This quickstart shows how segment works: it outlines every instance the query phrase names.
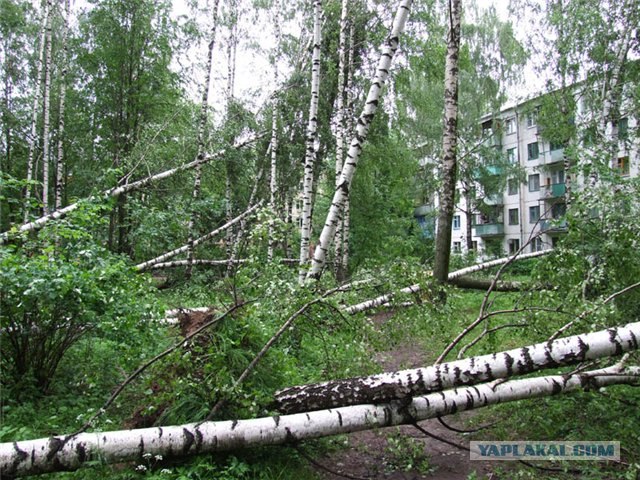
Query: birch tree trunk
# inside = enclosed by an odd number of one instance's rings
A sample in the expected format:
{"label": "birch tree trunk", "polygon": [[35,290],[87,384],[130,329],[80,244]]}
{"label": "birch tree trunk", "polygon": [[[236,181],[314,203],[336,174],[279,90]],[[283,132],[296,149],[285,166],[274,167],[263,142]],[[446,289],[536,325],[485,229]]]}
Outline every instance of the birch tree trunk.
{"label": "birch tree trunk", "polygon": [[93,461],[109,464],[143,460],[144,456],[168,458],[185,457],[190,455],[296,442],[308,439],[411,423],[495,404],[572,392],[588,388],[597,388],[619,384],[638,384],[639,367],[614,367],[565,376],[559,375],[488,384],[451,390],[414,398],[409,403],[395,402],[377,405],[361,405],[304,413],[245,420],[225,421],[121,431],[84,433],[71,437],[60,436],[0,444],[0,469],[8,476],[22,476],[78,469]]}
{"label": "birch tree trunk", "polygon": [[64,147],[65,113],[66,91],[66,86],[68,67],[68,36],[69,26],[70,4],[70,0],[64,0],[64,12],[62,46],[62,65],[60,90],[59,113],[58,130],[57,155],[55,181],[55,187],[54,208],[57,210],[61,208],[62,204],[64,177]]}
{"label": "birch tree trunk", "polygon": [[[353,90],[354,86],[354,81],[353,81],[355,65],[354,59],[355,55],[355,43],[354,45],[355,31],[354,25],[352,22],[350,26],[349,42],[349,56],[347,76],[346,94],[347,106],[347,121],[345,133],[350,139],[355,130],[354,120],[354,101],[355,95]],[[340,262],[343,273],[342,281],[344,281],[348,275],[349,267],[350,224],[350,198],[348,195],[345,200],[341,222],[342,257]]]}
{"label": "birch tree trunk", "polygon": [[316,153],[317,130],[320,74],[321,26],[322,7],[321,0],[314,0],[314,35],[312,61],[311,88],[311,97],[307,130],[302,197],[303,206],[302,212],[301,240],[299,257],[300,261],[299,281],[302,285],[306,276],[309,256],[311,228],[313,188]]}
{"label": "birch tree trunk", "polygon": [[[278,139],[278,114],[279,102],[278,95],[275,95],[273,100],[272,109],[272,133],[270,145],[270,180],[269,184],[270,188],[270,197],[269,204],[273,215],[280,211],[277,206],[277,161]],[[278,64],[279,60],[281,37],[280,14],[280,4],[278,0],[274,4],[275,11],[274,16],[274,26],[276,38],[276,45],[274,55],[274,85],[277,89],[279,79]],[[268,244],[267,261],[272,262],[276,243],[274,236],[273,222],[270,222],[268,228]]]}
{"label": "birch tree trunk", "polygon": [[275,394],[275,406],[282,413],[293,413],[367,403],[382,403],[397,399],[430,393],[464,385],[473,385],[497,379],[526,374],[548,368],[553,368],[621,354],[639,348],[640,326],[640,322],[587,334],[578,335],[501,352],[415,369],[369,376],[287,388]]}
{"label": "birch tree trunk", "polygon": [[[336,139],[335,184],[336,188],[339,188],[340,176],[343,167],[344,145],[346,137],[346,127],[345,123],[346,117],[345,106],[346,84],[345,72],[346,68],[347,28],[348,0],[343,0],[341,9],[340,28],[339,36],[338,89],[336,104]],[[334,245],[334,271],[338,282],[341,283],[345,277],[345,273],[342,265],[343,251],[343,221],[341,220],[338,225],[335,236]]]}
{"label": "birch tree trunk", "polygon": [[[208,102],[213,64],[213,53],[218,22],[218,10],[219,0],[215,0],[212,9],[212,22],[209,45],[208,46],[207,62],[204,82],[203,80],[197,143],[197,159],[202,159],[205,153],[205,135],[208,112]],[[202,168],[200,164],[195,169],[194,184],[192,194],[192,210],[188,225],[188,244],[187,257],[188,263],[185,274],[188,279],[191,275],[192,269],[192,261],[194,257],[194,245],[195,225],[197,217],[197,213],[195,205],[200,195],[202,176]]]}
{"label": "birch tree trunk", "polygon": [[[270,194],[269,204],[273,216],[278,210],[276,205],[277,185],[277,159],[278,137],[277,133],[278,115],[278,101],[274,100],[272,108],[272,133],[270,145],[270,154],[271,158],[270,167],[270,182],[269,180]],[[273,226],[273,221],[270,221],[268,228],[268,242],[267,261],[271,262],[273,259],[275,247],[274,231]],[[274,75],[274,80],[277,84],[277,66]]]}
{"label": "birch tree trunk", "polygon": [[319,279],[324,268],[328,251],[335,236],[335,232],[341,217],[341,212],[348,197],[349,191],[358,161],[371,124],[379,103],[382,91],[388,76],[393,57],[399,45],[399,36],[403,31],[413,0],[403,0],[400,4],[394,20],[392,29],[384,44],[377,68],[376,74],[370,87],[363,111],[358,119],[356,128],[341,175],[340,184],[334,193],[331,205],[317,246],[315,250],[311,268],[306,279]]}
{"label": "birch tree trunk", "polygon": [[[29,142],[29,150],[27,164],[27,182],[32,182],[34,175],[35,153],[37,142],[37,130],[38,108],[42,83],[42,74],[46,37],[47,26],[50,14],[50,2],[45,2],[40,32],[39,42],[39,53],[36,70],[35,88],[34,97],[32,108],[32,113]],[[23,222],[26,223],[29,217],[31,192],[32,187],[28,184],[25,189],[24,202],[24,213]]]}
{"label": "birch tree trunk", "polygon": [[[121,195],[144,187],[155,182],[172,176],[180,172],[192,169],[216,159],[223,158],[227,150],[224,149],[210,155],[206,155],[201,159],[197,159],[189,163],[145,178],[137,181],[119,186],[105,191],[100,195],[96,197],[89,197],[83,201],[92,201],[98,198],[115,198]],[[17,228],[17,233],[27,233],[42,228],[47,222],[62,218],[74,211],[84,202],[80,201],[41,217],[31,222],[25,223]],[[251,144],[264,135],[261,134],[257,136],[249,138],[234,145],[232,148],[237,149]],[[5,243],[15,233],[12,231],[0,233],[0,245]]]}
{"label": "birch tree trunk", "polygon": [[449,18],[450,22],[447,46],[447,53],[445,65],[444,94],[445,103],[443,141],[443,159],[441,167],[442,184],[439,197],[439,212],[436,239],[434,265],[434,276],[437,281],[444,283],[447,279],[450,258],[452,221],[455,205],[455,194],[457,174],[457,128],[458,106],[458,63],[460,43],[461,0],[449,0]]}
{"label": "birch tree trunk", "polygon": [[49,175],[50,157],[49,153],[50,147],[50,102],[52,55],[52,0],[47,0],[49,14],[48,15],[46,30],[46,49],[44,71],[43,117],[43,178],[42,199],[43,215],[49,213]]}

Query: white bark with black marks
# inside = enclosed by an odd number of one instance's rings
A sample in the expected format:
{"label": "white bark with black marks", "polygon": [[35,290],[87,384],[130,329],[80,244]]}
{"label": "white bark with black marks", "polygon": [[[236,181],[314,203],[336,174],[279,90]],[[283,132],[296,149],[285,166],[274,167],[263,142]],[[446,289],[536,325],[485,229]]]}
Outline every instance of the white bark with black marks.
{"label": "white bark with black marks", "polygon": [[323,271],[329,249],[334,238],[344,205],[349,195],[349,191],[361,152],[380,100],[383,88],[388,77],[393,58],[399,46],[399,37],[403,31],[412,4],[412,0],[402,0],[396,14],[391,31],[384,43],[374,79],[369,90],[363,111],[358,119],[354,135],[349,148],[338,186],[335,191],[330,208],[313,257],[311,269],[307,275],[307,279],[319,279]]}
{"label": "white bark with black marks", "polygon": [[441,166],[442,185],[439,191],[439,212],[437,226],[434,265],[434,278],[440,282],[446,282],[449,268],[451,245],[451,234],[452,222],[455,205],[455,198],[457,174],[457,153],[458,93],[459,59],[461,20],[461,0],[449,0],[449,30],[445,65],[444,96],[443,156]]}
{"label": "white bark with black marks", "polygon": [[319,384],[290,387],[275,394],[275,403],[278,410],[284,413],[292,413],[367,403],[380,403],[466,385],[472,385],[516,375],[522,375],[548,368],[553,368],[621,354],[638,349],[640,337],[640,322],[596,332],[573,336],[501,352],[421,368],[348,379],[324,382]]}
{"label": "white bark with black marks", "polygon": [[376,405],[360,405],[296,414],[245,420],[235,420],[121,431],[84,433],[69,438],[62,436],[0,444],[0,469],[6,476],[25,476],[57,471],[76,470],[95,461],[108,464],[136,461],[143,462],[145,457],[179,458],[191,455],[297,442],[315,438],[411,423],[496,404],[525,399],[545,397],[590,388],[597,388],[619,384],[638,384],[639,367],[614,367],[565,376],[559,375],[500,382],[450,390],[413,398],[406,402],[394,402]]}
{"label": "white bark with black marks", "polygon": [[321,27],[322,5],[321,0],[314,0],[314,34],[312,60],[311,87],[311,95],[306,140],[302,197],[302,219],[301,232],[299,281],[302,285],[307,274],[311,230],[314,171],[316,159],[316,148],[317,136],[320,75]]}
{"label": "white bark with black marks", "polygon": [[[37,124],[39,107],[40,93],[45,91],[42,88],[42,72],[44,61],[44,55],[47,31],[47,27],[50,16],[50,2],[45,2],[40,30],[39,45],[39,53],[36,70],[35,89],[33,102],[29,141],[29,147],[27,165],[27,175],[26,179],[28,183],[33,180],[35,167],[35,151],[37,147]],[[27,184],[24,197],[24,215],[23,222],[27,223],[29,217],[31,193],[31,186]]]}
{"label": "white bark with black marks", "polygon": [[[277,161],[278,139],[278,116],[279,100],[278,95],[274,95],[272,106],[272,133],[270,145],[270,171],[269,184],[270,196],[269,205],[273,215],[277,215],[279,211],[277,203]],[[275,10],[274,15],[274,25],[276,40],[273,65],[274,71],[274,86],[278,87],[279,79],[279,72],[278,65],[280,53],[281,34],[280,15],[280,0],[276,0],[274,6]],[[276,242],[274,235],[273,220],[268,225],[268,244],[267,259],[269,263],[273,260]]]}
{"label": "white bark with black marks", "polygon": [[66,93],[66,86],[68,67],[68,40],[70,7],[70,0],[62,0],[65,6],[64,11],[62,46],[62,65],[60,91],[58,128],[57,153],[55,181],[54,209],[58,210],[62,207],[62,203],[64,179],[64,145],[65,115]]}
{"label": "white bark with black marks", "polygon": [[[342,0],[339,37],[338,66],[338,90],[336,102],[336,136],[335,169],[335,185],[337,189],[340,184],[340,177],[343,166],[344,146],[346,139],[346,127],[345,123],[346,117],[345,106],[346,84],[346,77],[345,73],[347,58],[347,26],[348,0]],[[343,221],[341,220],[336,231],[334,243],[335,250],[334,255],[334,269],[339,282],[343,276],[342,262],[343,252]]]}
{"label": "white bark with black marks", "polygon": [[49,152],[50,148],[50,113],[52,54],[52,0],[47,0],[49,14],[46,29],[46,47],[44,71],[43,117],[43,134],[42,138],[43,144],[43,171],[42,204],[43,215],[49,213],[49,178],[50,156]]}

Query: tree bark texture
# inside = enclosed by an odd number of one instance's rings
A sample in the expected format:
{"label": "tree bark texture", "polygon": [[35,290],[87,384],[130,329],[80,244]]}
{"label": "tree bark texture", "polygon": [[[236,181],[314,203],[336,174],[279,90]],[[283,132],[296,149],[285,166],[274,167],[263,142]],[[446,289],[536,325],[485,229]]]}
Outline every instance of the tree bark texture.
{"label": "tree bark texture", "polygon": [[46,29],[46,47],[44,71],[43,117],[43,135],[42,139],[43,143],[43,178],[42,199],[43,215],[49,213],[49,177],[50,157],[49,153],[50,147],[50,112],[52,56],[52,0],[47,0],[49,14]]}
{"label": "tree bark texture", "polygon": [[[40,93],[43,89],[41,84],[42,80],[42,72],[44,60],[47,27],[50,15],[50,2],[45,2],[40,33],[39,53],[36,70],[35,88],[34,97],[32,108],[32,113],[29,142],[29,150],[27,164],[27,182],[33,181],[36,152],[37,144],[37,121],[38,117]],[[28,222],[30,208],[31,186],[27,184],[24,197],[24,223]]]}
{"label": "tree bark texture", "polygon": [[615,355],[638,349],[640,337],[640,322],[596,332],[573,336],[501,352],[436,365],[428,367],[370,376],[325,382],[313,385],[290,387],[275,394],[275,403],[278,410],[284,413],[292,413],[367,403],[381,403],[464,385],[472,385],[497,379],[526,374],[546,368],[552,368]]}
{"label": "tree bark texture", "polygon": [[25,476],[57,471],[77,470],[89,462],[118,463],[130,461],[143,461],[144,456],[174,458],[197,454],[233,450],[258,446],[294,443],[307,439],[411,423],[495,404],[530,398],[537,398],[591,388],[620,384],[637,384],[640,371],[637,367],[615,367],[565,376],[559,375],[492,383],[450,390],[413,398],[408,402],[393,402],[376,405],[360,405],[296,414],[245,420],[235,420],[121,431],[84,433],[71,437],[60,436],[0,444],[0,469],[6,476]]}
{"label": "tree bark texture", "polygon": [[[339,31],[338,70],[338,92],[336,102],[336,136],[335,169],[335,187],[338,188],[340,184],[340,177],[343,166],[344,146],[346,139],[345,110],[346,78],[345,72],[346,68],[347,44],[347,26],[348,4],[348,0],[342,0],[341,13]],[[336,231],[334,242],[334,270],[339,283],[344,278],[344,274],[342,266],[343,248],[343,220],[341,219]]]}
{"label": "tree bark texture", "polygon": [[[155,182],[172,176],[180,172],[192,169],[216,159],[223,158],[227,150],[223,149],[213,154],[204,156],[202,159],[197,159],[189,163],[145,178],[134,182],[125,184],[108,190],[103,192],[102,197],[109,198],[115,198],[121,195],[144,187]],[[47,222],[62,218],[74,211],[80,206],[81,202],[77,202],[59,210],[56,210],[33,221],[23,224],[17,228],[17,233],[27,233],[42,228]],[[261,134],[255,137],[251,137],[241,142],[235,144],[232,148],[237,149],[251,144],[264,135]],[[0,234],[0,245],[5,243],[13,232],[9,231]],[[97,197],[90,197],[86,200],[95,200]]]}
{"label": "tree bark texture", "polygon": [[455,196],[457,173],[457,131],[458,109],[458,78],[459,70],[458,66],[460,42],[461,0],[449,0],[449,29],[445,67],[444,92],[445,111],[444,109],[443,156],[441,168],[442,185],[440,189],[439,202],[439,210],[436,239],[434,265],[434,276],[436,280],[442,283],[446,282],[449,269],[449,265],[451,245],[451,233],[452,221],[455,205]]}
{"label": "tree bark texture", "polygon": [[351,184],[363,146],[380,101],[382,90],[388,77],[393,58],[399,46],[399,37],[403,31],[412,4],[412,0],[403,0],[400,4],[394,20],[392,29],[384,43],[375,76],[369,90],[364,108],[357,122],[356,129],[349,148],[338,186],[335,191],[318,244],[315,250],[311,268],[306,279],[319,279],[323,271],[330,246],[341,218],[341,214],[348,197]]}
{"label": "tree bark texture", "polygon": [[69,27],[70,5],[70,0],[64,0],[64,7],[63,32],[62,43],[62,63],[60,92],[57,148],[57,158],[56,163],[55,184],[54,207],[57,210],[62,207],[63,189],[64,181],[64,141],[65,119],[65,111],[68,64],[68,39]]}
{"label": "tree bark texture", "polygon": [[321,0],[314,0],[314,32],[311,81],[311,95],[306,138],[302,199],[302,219],[301,232],[299,281],[302,285],[306,277],[309,255],[311,229],[314,173],[316,158],[316,151],[320,76],[321,28],[322,4]]}

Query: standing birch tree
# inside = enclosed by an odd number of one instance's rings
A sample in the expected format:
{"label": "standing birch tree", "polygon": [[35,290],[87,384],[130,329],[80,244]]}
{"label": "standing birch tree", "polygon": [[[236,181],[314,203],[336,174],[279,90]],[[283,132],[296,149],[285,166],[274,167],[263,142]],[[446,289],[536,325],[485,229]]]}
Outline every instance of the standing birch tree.
{"label": "standing birch tree", "polygon": [[59,100],[57,152],[55,179],[55,185],[54,206],[55,210],[61,209],[62,205],[64,178],[65,167],[64,162],[65,118],[66,97],[69,56],[69,48],[68,44],[69,28],[70,4],[70,0],[62,0],[64,3],[63,24],[62,45],[62,60],[60,89]]}
{"label": "standing birch tree", "polygon": [[311,82],[311,95],[306,137],[305,158],[303,166],[304,173],[302,191],[301,237],[299,259],[300,264],[299,281],[302,285],[307,274],[310,245],[314,174],[317,149],[318,110],[320,79],[320,57],[322,37],[321,30],[322,4],[321,0],[314,0],[314,25]]}
{"label": "standing birch tree", "polygon": [[437,227],[434,266],[434,278],[440,282],[446,282],[448,274],[451,244],[451,227],[455,204],[455,193],[457,173],[457,155],[458,91],[458,83],[461,16],[461,0],[449,0],[448,7],[449,31],[447,41],[447,52],[445,66],[445,101],[443,143],[443,158],[440,169],[442,181],[439,198],[439,211]]}
{"label": "standing birch tree", "polygon": [[27,222],[29,216],[32,188],[29,184],[34,178],[35,173],[36,151],[38,145],[37,138],[37,130],[40,95],[44,95],[42,72],[44,64],[44,56],[48,27],[51,16],[51,2],[47,0],[44,4],[42,16],[40,33],[39,38],[39,52],[36,69],[35,86],[31,120],[27,166],[27,184],[24,199],[24,215],[23,222]]}

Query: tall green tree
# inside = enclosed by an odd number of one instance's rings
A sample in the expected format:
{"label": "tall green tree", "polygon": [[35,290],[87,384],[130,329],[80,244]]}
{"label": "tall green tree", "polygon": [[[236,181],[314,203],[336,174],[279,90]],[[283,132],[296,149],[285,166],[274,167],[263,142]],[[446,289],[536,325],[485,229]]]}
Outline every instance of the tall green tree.
{"label": "tall green tree", "polygon": [[[167,111],[175,107],[180,93],[177,76],[170,67],[178,35],[176,25],[170,16],[171,4],[164,0],[143,0],[136,2],[117,0],[94,1],[80,19],[80,35],[77,61],[84,76],[83,97],[91,106],[92,134],[96,140],[93,148],[102,168],[115,169],[119,185],[127,182],[135,167],[129,156],[139,141],[145,128],[166,115]],[[132,248],[128,237],[131,227],[127,206],[127,196],[119,198],[111,218],[109,234],[109,243],[112,249],[121,252],[131,253]]]}

